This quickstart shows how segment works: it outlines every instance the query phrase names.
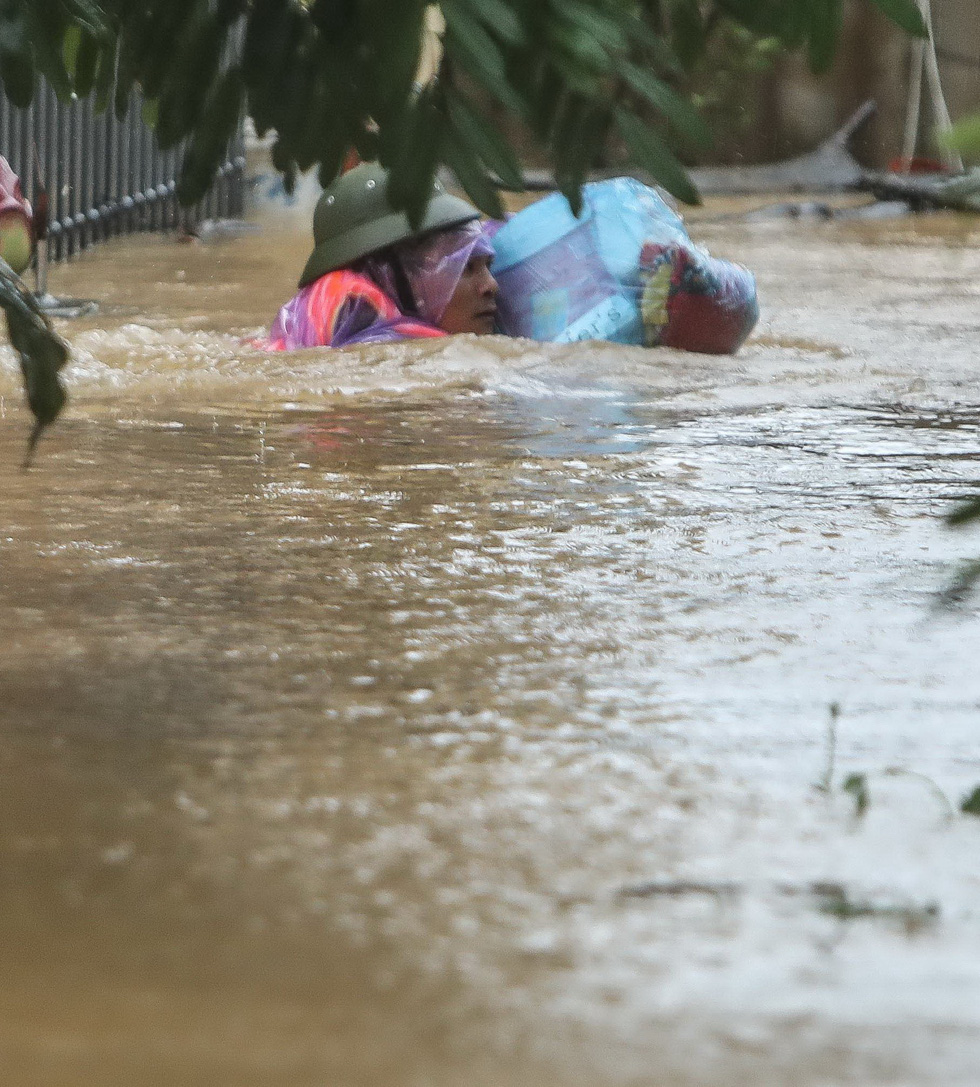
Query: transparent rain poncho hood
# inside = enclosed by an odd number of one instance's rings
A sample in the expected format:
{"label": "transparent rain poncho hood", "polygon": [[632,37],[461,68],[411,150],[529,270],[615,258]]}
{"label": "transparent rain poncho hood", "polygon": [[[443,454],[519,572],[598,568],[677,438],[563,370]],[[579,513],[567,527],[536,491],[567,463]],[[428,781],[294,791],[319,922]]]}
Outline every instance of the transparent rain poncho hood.
{"label": "transparent rain poncho hood", "polygon": [[364,270],[393,298],[399,298],[395,261],[399,262],[408,282],[417,315],[431,325],[439,324],[469,261],[475,256],[493,257],[494,250],[481,223],[475,220],[459,227],[434,233],[399,245],[391,253],[367,258],[363,263]]}
{"label": "transparent rain poncho hood", "polygon": [[438,325],[472,256],[493,256],[493,248],[481,223],[474,221],[449,230],[440,230],[354,262],[350,267],[327,273],[300,290],[278,313],[265,347],[281,350],[318,346],[340,346],[446,335]]}

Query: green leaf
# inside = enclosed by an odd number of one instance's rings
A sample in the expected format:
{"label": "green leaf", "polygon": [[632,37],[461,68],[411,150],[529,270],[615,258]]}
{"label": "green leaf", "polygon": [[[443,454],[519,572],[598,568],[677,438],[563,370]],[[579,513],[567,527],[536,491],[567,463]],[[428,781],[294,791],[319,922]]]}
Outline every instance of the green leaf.
{"label": "green leaf", "polygon": [[69,357],[68,346],[53,330],[48,320],[40,310],[35,299],[5,261],[0,258],[0,305],[5,311],[10,342],[18,355],[25,384],[29,407],[36,418],[29,443],[24,465],[28,465],[42,430],[57,418],[67,398],[59,379],[59,372]]}
{"label": "green leaf", "polygon": [[175,67],[188,45],[185,33],[189,28],[196,37],[202,22],[202,12],[195,15],[194,8],[195,0],[169,0],[166,4],[157,7],[152,13],[141,54],[139,81],[144,96],[154,98],[159,96],[164,86],[172,77]]}
{"label": "green leaf", "polygon": [[624,54],[628,50],[630,42],[621,23],[595,3],[583,3],[578,0],[562,0],[559,4],[552,5],[554,12],[573,24],[584,42],[593,43],[603,52],[609,54]]}
{"label": "green leaf", "polygon": [[855,805],[855,817],[860,818],[866,814],[870,803],[870,795],[868,790],[866,774],[861,773],[852,773],[843,781],[842,789],[853,797]]}
{"label": "green leaf", "polygon": [[[318,99],[319,73],[313,59],[310,40],[297,42],[292,51],[292,62],[284,69],[281,79],[276,88],[276,110],[274,123],[281,141],[288,149],[300,172],[310,168],[315,156],[315,142],[304,141],[303,136],[308,127],[308,112],[324,108],[322,100]],[[296,24],[297,38],[307,38],[301,24]]]}
{"label": "green leaf", "polygon": [[611,120],[610,110],[587,102],[582,109],[569,113],[569,121],[574,120],[575,129],[566,133],[565,124],[556,127],[555,146],[555,176],[560,189],[568,200],[575,215],[579,213],[581,201],[581,186],[605,145],[606,136]]}
{"label": "green leaf", "polygon": [[196,129],[184,160],[178,185],[178,197],[184,204],[193,204],[205,195],[212,182],[215,172],[226,154],[229,142],[240,120],[244,90],[244,85],[240,69],[236,66],[226,71],[220,78],[206,105],[204,123]]}
{"label": "green leaf", "polygon": [[78,53],[82,37],[82,30],[76,26],[70,26],[64,34],[62,49],[64,62],[67,70],[73,75],[76,68]]}
{"label": "green leaf", "polygon": [[527,37],[520,17],[512,5],[504,0],[456,0],[465,5],[470,16],[484,25],[498,37],[511,45],[522,46],[527,44]]}
{"label": "green leaf", "polygon": [[141,115],[143,121],[149,128],[154,129],[157,127],[159,112],[159,105],[157,99],[145,99],[142,104]]}
{"label": "green leaf", "polygon": [[74,64],[70,66],[73,89],[80,98],[88,97],[95,85],[101,48],[99,41],[90,33],[82,30],[80,41],[74,57]]}
{"label": "green leaf", "polygon": [[447,22],[447,31],[444,41],[446,52],[467,74],[478,82],[496,99],[509,108],[520,113],[524,112],[525,105],[506,77],[504,60],[499,47],[482,26],[470,17],[458,0],[442,3],[442,9]]}
{"label": "green leaf", "polygon": [[149,16],[141,5],[137,5],[122,27],[117,45],[117,54],[114,72],[113,105],[117,117],[120,121],[126,116],[130,103],[134,85],[141,72],[142,59],[145,53],[145,42],[150,35],[152,28]]}
{"label": "green leaf", "polygon": [[478,208],[492,218],[503,218],[504,210],[498,190],[488,177],[476,156],[469,148],[456,139],[450,138],[447,142],[445,154],[446,162],[467,194]]}
{"label": "green leaf", "polygon": [[433,182],[443,152],[448,130],[443,88],[438,83],[424,88],[407,113],[397,135],[398,141],[397,151],[391,165],[388,195],[394,207],[406,211],[412,225],[416,226],[421,222],[431,197]]}
{"label": "green leaf", "polygon": [[703,149],[709,147],[713,142],[710,130],[691,103],[683,98],[649,71],[629,62],[622,62],[619,69],[629,86],[649,102],[687,138]]}
{"label": "green leaf", "polygon": [[581,209],[581,186],[588,168],[597,149],[590,141],[582,140],[587,120],[595,110],[588,98],[570,94],[565,99],[552,136],[552,144],[555,161],[555,176],[559,189],[568,201],[573,213],[577,216]]}
{"label": "green leaf", "polygon": [[0,78],[3,82],[3,90],[15,106],[26,108],[32,102],[35,85],[35,68],[29,28],[21,7],[6,0],[0,6]]}
{"label": "green leaf", "polygon": [[507,189],[514,191],[524,191],[524,180],[515,152],[497,130],[481,112],[461,94],[449,95],[448,102],[449,116],[454,129],[459,136],[482,160],[489,170],[493,171]]}
{"label": "green leaf", "polygon": [[889,19],[912,35],[923,38],[928,37],[928,31],[920,11],[914,0],[871,0]]}
{"label": "green leaf", "polygon": [[391,114],[404,108],[412,93],[421,55],[424,8],[424,0],[399,0],[396,4],[374,1],[365,7],[365,20],[370,29],[370,51],[372,74],[367,83],[373,100],[369,112],[380,124]]}
{"label": "green leaf", "polygon": [[808,52],[811,69],[815,73],[825,72],[830,66],[833,60],[843,19],[841,0],[811,0],[811,12],[809,47]]}
{"label": "green leaf", "polygon": [[93,88],[95,96],[95,111],[100,114],[106,110],[112,100],[113,84],[115,79],[117,56],[117,42],[103,47],[98,58],[97,71]]}
{"label": "green leaf", "polygon": [[543,142],[548,139],[562,104],[565,87],[558,73],[548,65],[540,73],[528,98],[531,103],[528,119],[539,140]]}
{"label": "green leaf", "polygon": [[[280,5],[274,0],[255,0],[248,18],[244,40],[242,61],[247,84],[252,88],[266,82],[266,73],[265,68],[268,55],[269,36],[276,32]],[[318,5],[314,5],[314,12],[318,11]]]}
{"label": "green leaf", "polygon": [[204,110],[210,91],[217,78],[226,31],[211,12],[206,1],[198,4],[196,19],[190,23],[178,44],[177,57],[158,96],[159,112],[157,131],[158,144],[165,151],[195,131],[198,125],[206,127],[213,123]]}
{"label": "green leaf", "polygon": [[297,165],[303,173],[319,162],[324,155],[330,158],[330,149],[339,135],[340,125],[329,96],[329,86],[325,75],[312,60],[308,62],[309,72],[304,91],[306,95],[300,115],[301,124],[295,126],[292,134],[297,156]]}
{"label": "green leaf", "polygon": [[668,148],[661,137],[636,117],[620,107],[613,110],[616,124],[637,164],[645,169],[674,196],[686,203],[694,205],[700,204],[700,196],[686,172]]}
{"label": "green leaf", "polygon": [[632,10],[615,6],[609,10],[610,17],[615,18],[628,37],[632,50],[648,54],[658,68],[668,74],[678,76],[682,75],[682,67],[677,53],[671,43],[663,36],[662,32],[656,32]]}
{"label": "green leaf", "polygon": [[59,98],[66,99],[72,91],[71,80],[65,65],[64,52],[64,36],[65,26],[61,18],[61,13],[46,4],[34,2],[27,9],[27,25],[37,67],[54,89]]}
{"label": "green leaf", "polygon": [[600,79],[614,70],[618,59],[602,47],[597,40],[585,34],[573,24],[559,24],[552,29],[550,36],[552,47],[558,47],[552,62],[561,71],[574,89],[589,95],[596,95],[601,89]]}
{"label": "green leaf", "polygon": [[704,53],[706,42],[706,33],[700,7],[696,0],[675,0],[670,12],[671,37],[676,52],[685,70],[689,71]]}
{"label": "green leaf", "polygon": [[942,145],[948,147],[968,156],[975,156],[980,155],[980,113],[962,119],[953,125],[951,129],[937,135],[937,141]]}
{"label": "green leaf", "polygon": [[977,786],[968,796],[964,798],[961,804],[960,809],[963,813],[975,816],[980,817],[980,786]]}
{"label": "green leaf", "polygon": [[105,11],[99,5],[91,0],[60,0],[61,6],[67,16],[83,31],[100,40],[107,41],[111,38],[112,29],[109,19]]}

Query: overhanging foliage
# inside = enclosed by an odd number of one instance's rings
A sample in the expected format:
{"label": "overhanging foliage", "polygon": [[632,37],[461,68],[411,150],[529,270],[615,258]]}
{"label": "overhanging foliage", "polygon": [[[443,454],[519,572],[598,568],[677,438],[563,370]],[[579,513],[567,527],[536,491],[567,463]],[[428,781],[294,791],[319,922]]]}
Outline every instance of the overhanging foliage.
{"label": "overhanging foliage", "polygon": [[[203,196],[243,110],[253,117],[260,131],[276,130],[275,164],[288,176],[317,165],[324,183],[334,178],[351,146],[365,158],[378,157],[394,170],[394,196],[417,217],[439,163],[451,165],[471,198],[490,214],[500,212],[497,183],[517,187],[521,176],[513,149],[498,134],[478,101],[489,100],[523,121],[552,162],[562,190],[575,202],[581,181],[611,135],[621,139],[637,163],[684,201],[697,195],[669,148],[671,130],[695,141],[707,137],[698,115],[674,88],[684,66],[694,63],[723,19],[806,52],[816,70],[830,64],[841,24],[843,0],[442,0],[444,54],[438,79],[417,95],[415,81],[424,34],[425,0],[0,0],[0,73],[11,101],[24,106],[32,97],[37,72],[43,73],[61,94],[96,95],[99,106],[124,110],[135,85],[149,101],[162,147],[189,140],[179,193],[186,204]],[[868,0],[911,33],[925,33],[915,0]],[[662,120],[669,137],[647,123],[649,117]]]}

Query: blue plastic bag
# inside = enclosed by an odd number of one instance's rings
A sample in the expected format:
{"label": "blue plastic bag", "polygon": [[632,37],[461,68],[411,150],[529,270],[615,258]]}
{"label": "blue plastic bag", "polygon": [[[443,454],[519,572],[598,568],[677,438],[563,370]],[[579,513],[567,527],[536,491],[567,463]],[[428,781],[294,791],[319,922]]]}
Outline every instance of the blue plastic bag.
{"label": "blue plastic bag", "polygon": [[652,189],[631,178],[617,178],[584,186],[582,214],[576,219],[565,197],[555,192],[517,213],[498,230],[493,239],[496,254],[492,270],[499,284],[498,327],[504,334],[554,342],[594,339],[649,346],[660,344],[707,352],[735,352],[759,318],[754,278],[741,266],[711,257],[692,243],[681,220]]}

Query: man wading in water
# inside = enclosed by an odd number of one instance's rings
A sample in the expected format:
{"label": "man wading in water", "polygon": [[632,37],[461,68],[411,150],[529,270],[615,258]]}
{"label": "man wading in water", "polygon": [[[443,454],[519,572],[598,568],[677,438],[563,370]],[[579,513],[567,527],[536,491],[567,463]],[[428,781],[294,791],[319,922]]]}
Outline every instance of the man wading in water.
{"label": "man wading in water", "polygon": [[314,248],[299,281],[299,292],[280,309],[264,347],[276,351],[318,346],[336,347],[460,333],[492,333],[495,325],[497,284],[490,272],[493,250],[473,206],[445,192],[438,181],[420,226],[413,230],[405,213],[394,210],[387,200],[388,173],[376,164],[361,164],[343,175],[320,196],[313,218]]}
{"label": "man wading in water", "polygon": [[314,214],[314,248],[301,278],[299,293],[280,310],[268,338],[256,346],[275,350],[373,343],[467,332],[501,334],[555,342],[602,340],[647,347],[662,346],[711,353],[735,353],[753,328],[759,315],[754,278],[746,268],[711,256],[691,241],[681,220],[652,189],[627,176],[584,185],[582,213],[575,215],[564,195],[552,193],[503,222],[480,223],[475,207],[447,193],[437,181],[421,225],[413,230],[405,213],[393,210],[387,199],[388,174],[379,166],[364,164],[351,169],[321,195]]}

